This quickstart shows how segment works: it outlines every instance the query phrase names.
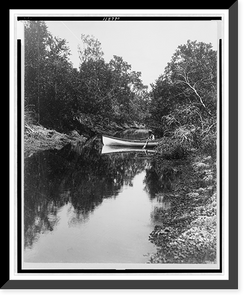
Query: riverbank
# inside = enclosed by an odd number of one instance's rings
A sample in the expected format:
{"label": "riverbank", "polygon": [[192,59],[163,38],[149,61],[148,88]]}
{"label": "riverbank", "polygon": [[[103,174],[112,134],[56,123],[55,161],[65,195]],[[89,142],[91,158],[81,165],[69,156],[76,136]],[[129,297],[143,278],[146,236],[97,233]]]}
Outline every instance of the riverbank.
{"label": "riverbank", "polygon": [[[216,233],[217,227],[217,205],[216,182],[216,167],[215,160],[210,156],[199,155],[189,158],[185,163],[179,161],[179,165],[173,168],[175,171],[175,178],[171,177],[172,188],[160,194],[165,206],[155,210],[153,217],[158,224],[150,235],[149,240],[157,246],[157,253],[150,257],[150,263],[194,263],[203,264],[216,262],[217,237]],[[170,163],[166,160],[160,162],[160,166],[161,170]]]}
{"label": "riverbank", "polygon": [[75,143],[80,141],[85,142],[87,138],[78,134],[77,131],[73,131],[69,134],[61,133],[55,130],[51,130],[44,127],[40,125],[25,124],[24,135],[24,153],[25,157],[30,156],[34,153],[45,150],[51,149],[55,149],[59,150],[67,144],[70,143]]}
{"label": "riverbank", "polygon": [[[151,256],[149,260],[150,263],[196,263],[200,264],[216,262],[216,247],[217,210],[216,187],[216,160],[207,155],[192,153],[187,158],[181,159],[167,159],[160,154],[153,157],[151,163],[151,169],[146,170],[146,176],[145,180],[146,186],[151,198],[157,198],[162,204],[161,208],[156,207],[152,215],[156,225],[149,237],[150,241],[157,246],[157,253]],[[85,143],[87,138],[79,135],[76,131],[66,134],[45,128],[39,125],[25,125],[24,140],[24,151],[25,157],[32,156],[35,152],[51,149],[55,149],[59,150],[69,143],[73,144],[81,141]]]}

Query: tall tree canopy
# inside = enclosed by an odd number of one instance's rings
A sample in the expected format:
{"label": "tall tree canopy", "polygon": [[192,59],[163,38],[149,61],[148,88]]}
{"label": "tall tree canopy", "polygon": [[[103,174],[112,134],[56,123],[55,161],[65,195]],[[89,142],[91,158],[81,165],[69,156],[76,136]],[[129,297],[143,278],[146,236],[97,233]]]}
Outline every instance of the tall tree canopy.
{"label": "tall tree canopy", "polygon": [[107,64],[103,57],[103,53],[100,42],[96,39],[88,35],[82,35],[81,37],[83,45],[79,47],[79,52],[81,64],[79,74],[80,81],[79,86],[79,92],[81,96],[81,112],[94,115],[106,120],[112,121],[118,124],[131,123],[144,117],[144,107],[141,106],[143,103],[147,89],[147,87],[142,84],[141,73],[139,72],[132,71],[131,66],[120,57],[115,55],[113,57]]}
{"label": "tall tree canopy", "polygon": [[152,86],[150,106],[150,116],[148,120],[149,124],[162,134],[170,134],[178,138],[182,141],[189,141],[193,142],[198,136],[198,143],[202,143],[204,140],[208,140],[211,135],[215,143],[216,125],[217,91],[217,53],[212,49],[212,45],[188,40],[187,44],[178,46],[170,61],[165,68],[164,72]]}
{"label": "tall tree canopy", "polygon": [[90,127],[92,133],[96,133],[96,127],[104,131],[109,128],[145,123],[155,131],[156,135],[163,135],[170,136],[181,142],[197,143],[204,145],[208,142],[215,143],[216,137],[217,75],[217,53],[212,49],[212,45],[188,40],[186,44],[178,46],[170,61],[166,66],[164,72],[152,86],[150,94],[142,81],[140,72],[133,71],[131,65],[121,57],[116,55],[107,63],[104,59],[104,54],[100,42],[92,36],[81,34],[82,43],[79,47],[80,64],[79,69],[73,68],[70,59],[70,51],[65,40],[51,35],[48,31],[45,22],[35,21],[27,21],[25,25],[25,111],[33,113],[33,119],[41,125],[61,131],[68,131]]}
{"label": "tall tree canopy", "polygon": [[195,105],[199,107],[211,116],[213,116],[216,112],[216,82],[217,78],[216,71],[217,66],[216,51],[212,50],[212,45],[203,43],[192,42],[188,40],[186,45],[180,45],[173,56],[172,59],[167,68],[172,81],[182,91],[183,89],[188,98],[194,98],[196,101]]}
{"label": "tall tree canopy", "polygon": [[92,36],[81,34],[82,43],[79,47],[79,55],[81,63],[78,70],[73,68],[69,60],[70,52],[65,40],[51,35],[48,31],[45,22],[31,21],[25,23],[25,100],[26,110],[34,112],[36,121],[42,125],[60,130],[71,130],[76,126],[75,119],[79,120],[81,123],[85,120],[94,127],[96,122],[102,126],[107,123],[114,122],[119,125],[126,123],[130,124],[143,118],[145,114],[144,101],[146,94],[146,86],[143,85],[141,79],[141,73],[137,72],[131,70],[131,66],[120,57],[114,56],[109,63],[105,62],[100,42]]}
{"label": "tall tree canopy", "polygon": [[73,91],[73,79],[75,74],[69,59],[70,52],[65,40],[57,37],[53,37],[48,31],[45,22],[32,21],[25,24],[25,105],[27,109],[33,111],[36,116],[36,120],[43,125],[58,129],[62,129],[66,126],[66,122],[73,107],[74,94]]}

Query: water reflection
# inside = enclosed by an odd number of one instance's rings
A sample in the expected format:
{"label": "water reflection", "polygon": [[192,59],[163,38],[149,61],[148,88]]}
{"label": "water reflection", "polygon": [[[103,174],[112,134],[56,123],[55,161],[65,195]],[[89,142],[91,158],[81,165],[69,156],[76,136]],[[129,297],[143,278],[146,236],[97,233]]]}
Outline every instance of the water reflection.
{"label": "water reflection", "polygon": [[24,257],[27,262],[126,262],[145,263],[147,259],[146,254],[154,251],[155,247],[148,239],[150,233],[160,221],[160,210],[165,209],[171,210],[170,193],[174,189],[178,179],[175,164],[170,163],[163,168],[160,160],[153,155],[154,151],[147,151],[135,149],[103,149],[97,140],[86,145],[79,143],[75,145],[68,145],[60,150],[49,150],[37,153],[25,159],[24,168]]}
{"label": "water reflection", "polygon": [[[150,216],[153,206],[150,201],[145,202],[146,194],[150,193],[150,188],[144,189],[144,180],[146,172],[151,168],[148,159],[148,152],[125,152],[101,154],[102,150],[97,142],[87,146],[81,144],[65,146],[62,150],[49,150],[37,153],[25,159],[24,168],[24,244],[28,258],[32,261],[32,255],[35,256],[33,249],[35,244],[42,241],[41,237],[46,235],[48,239],[46,243],[52,245],[52,241],[59,232],[60,227],[64,235],[60,239],[66,244],[72,239],[67,235],[70,228],[81,228],[82,224],[88,224],[89,218],[95,216],[95,223],[99,226],[104,226],[99,220],[103,220],[104,216],[96,216],[101,203],[105,200],[105,206],[101,205],[102,214],[108,215],[108,199],[115,199],[119,194],[119,203],[116,207],[113,201],[110,207],[112,219],[108,221],[110,228],[115,227],[114,219],[118,221],[115,216],[119,216],[119,221],[123,220],[123,226],[128,230],[120,229],[127,238],[132,225],[143,221],[141,228],[148,227],[140,233],[133,229],[136,233],[135,238],[140,246],[134,244],[135,248],[143,247],[152,250],[154,246],[149,246],[148,236],[153,227]],[[115,241],[119,240],[120,232],[116,232],[116,236],[108,236],[108,243],[112,241],[114,249],[118,247]],[[128,250],[127,245],[126,250],[131,253],[127,257],[138,259],[133,250]],[[54,252],[59,251],[58,246],[54,245]],[[95,237],[100,245],[101,236]],[[133,222],[129,223],[129,218],[133,215]],[[77,260],[77,255],[73,255],[72,259]],[[112,259],[117,256],[112,252]],[[44,257],[39,259],[47,260],[44,253]],[[127,221],[122,218],[123,213]],[[124,214],[126,210],[128,215]],[[67,251],[71,252],[69,247]]]}
{"label": "water reflection", "polygon": [[150,149],[136,148],[131,147],[109,146],[104,145],[102,148],[101,153],[102,154],[116,153],[129,152],[135,152],[140,153],[144,155],[149,155],[147,154],[155,153],[155,150]]}
{"label": "water reflection", "polygon": [[145,179],[144,181],[146,186],[146,189],[150,195],[151,199],[157,197],[159,202],[164,201],[165,201],[166,194],[167,194],[175,189],[175,185],[176,185],[179,179],[179,175],[180,173],[176,166],[176,162],[174,162],[168,161],[168,165],[164,163],[165,164],[161,164],[160,160],[156,159],[153,158],[150,162],[150,168],[147,169]]}

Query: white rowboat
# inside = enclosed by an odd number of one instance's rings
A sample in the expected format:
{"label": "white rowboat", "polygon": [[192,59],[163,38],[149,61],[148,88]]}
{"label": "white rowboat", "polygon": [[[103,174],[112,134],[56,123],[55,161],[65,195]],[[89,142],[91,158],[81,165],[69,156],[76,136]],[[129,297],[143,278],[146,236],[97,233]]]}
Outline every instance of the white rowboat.
{"label": "white rowboat", "polygon": [[158,142],[158,140],[133,140],[121,138],[113,137],[105,135],[103,135],[102,138],[103,145],[108,146],[114,146],[133,147],[138,147],[143,148],[144,146],[147,148],[153,147],[157,146]]}

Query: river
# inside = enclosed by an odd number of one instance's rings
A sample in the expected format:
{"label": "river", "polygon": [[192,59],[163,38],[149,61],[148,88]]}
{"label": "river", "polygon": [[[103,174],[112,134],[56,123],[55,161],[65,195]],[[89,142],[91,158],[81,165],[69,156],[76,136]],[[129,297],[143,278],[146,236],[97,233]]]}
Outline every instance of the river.
{"label": "river", "polygon": [[164,205],[153,188],[153,184],[146,179],[151,166],[150,160],[153,154],[147,151],[114,152],[109,149],[102,149],[95,143],[86,147],[80,143],[76,145],[66,145],[62,150],[49,150],[38,152],[29,157],[25,158],[24,169],[24,208],[23,212],[24,222],[24,248],[23,259],[25,263],[139,263],[143,264],[148,263],[149,255],[156,252],[156,246],[149,241],[149,235],[157,223],[153,215],[155,210]]}

